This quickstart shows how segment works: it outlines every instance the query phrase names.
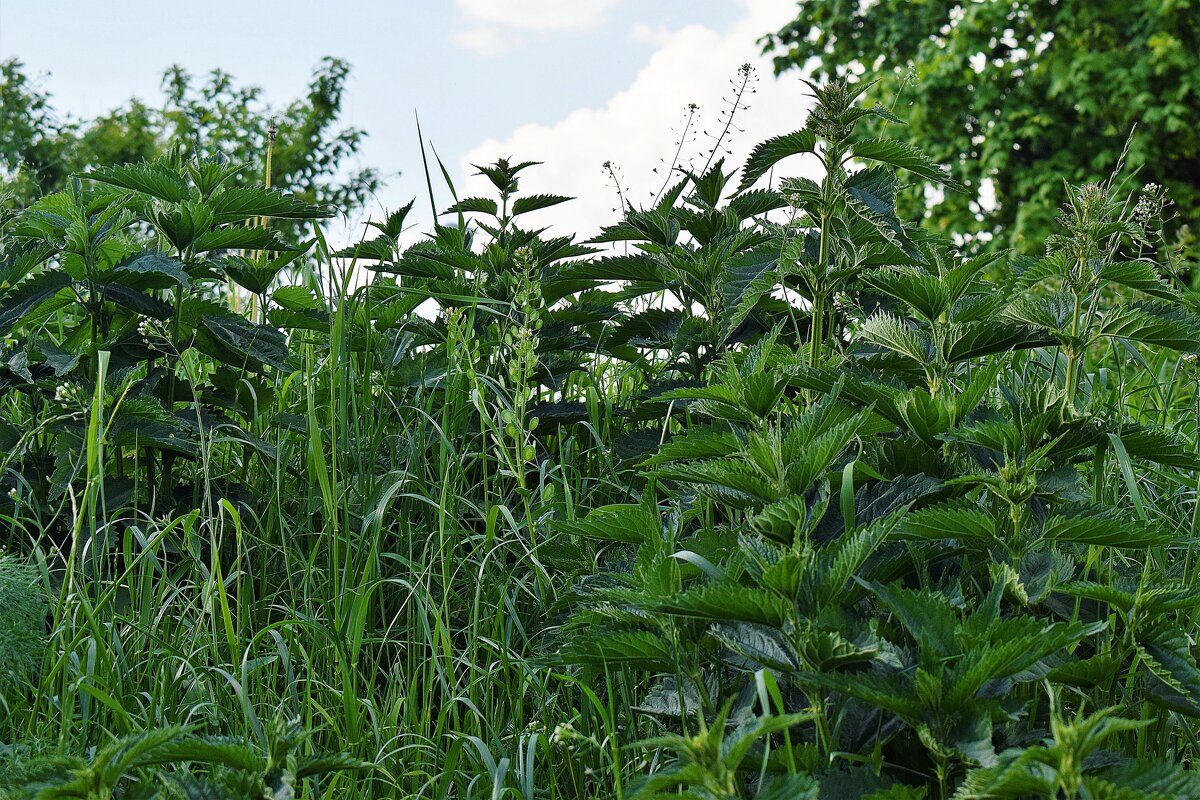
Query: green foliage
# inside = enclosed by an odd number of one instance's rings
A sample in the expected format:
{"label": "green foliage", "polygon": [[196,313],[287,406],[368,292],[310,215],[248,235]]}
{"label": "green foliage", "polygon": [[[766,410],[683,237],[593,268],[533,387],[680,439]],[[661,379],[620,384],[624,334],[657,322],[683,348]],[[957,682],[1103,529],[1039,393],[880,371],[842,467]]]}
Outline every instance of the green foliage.
{"label": "green foliage", "polygon": [[[906,128],[888,130],[929,154],[934,162],[948,164],[953,175],[969,188],[965,194],[947,193],[926,209],[924,197],[910,196],[903,205],[905,215],[923,214],[931,229],[974,237],[1034,254],[1055,228],[1055,212],[1065,200],[1063,182],[1080,185],[1102,180],[1123,160],[1140,181],[1166,186],[1178,212],[1174,225],[1196,226],[1200,185],[1189,166],[1200,152],[1197,88],[1200,84],[1200,26],[1190,3],[1124,2],[1109,1],[1065,5],[1049,0],[967,2],[939,0],[915,8],[903,0],[880,0],[863,4],[800,1],[796,19],[760,41],[774,57],[776,72],[814,67],[821,79],[867,70],[908,119]],[[889,128],[884,117],[876,127]]]}
{"label": "green foliage", "polygon": [[0,684],[6,695],[34,676],[45,646],[45,616],[47,607],[38,585],[39,577],[35,569],[7,552],[0,552]]}
{"label": "green foliage", "polygon": [[138,99],[89,121],[65,120],[54,111],[49,94],[32,82],[23,64],[11,59],[0,64],[0,195],[11,190],[20,206],[66,187],[70,174],[93,168],[110,168],[155,160],[179,150],[236,165],[261,164],[270,145],[272,183],[286,186],[307,203],[329,204],[350,211],[363,207],[380,185],[382,177],[372,169],[345,170],[345,163],[359,152],[365,133],[357,128],[338,128],[350,66],[343,60],[326,57],[315,69],[305,96],[280,107],[265,104],[259,87],[237,85],[230,74],[217,69],[202,82],[178,66],[169,68],[162,77],[164,96],[160,107],[150,107]]}
{"label": "green foliage", "polygon": [[[250,167],[177,153],[133,163],[97,164],[4,219],[0,234],[0,539],[21,556],[0,558],[1,639],[12,656],[0,696],[0,772],[10,795],[48,797],[389,797],[706,798],[710,800],[1191,797],[1200,711],[1196,571],[1199,304],[1168,267],[1159,224],[1122,199],[1111,180],[1072,189],[1044,256],[971,255],[903,219],[903,179],[961,188],[935,161],[872,128],[893,113],[861,103],[867,84],[814,85],[815,108],[802,129],[758,146],[737,176],[714,152],[702,171],[677,170],[657,198],[584,244],[536,227],[537,213],[568,198],[521,193],[521,178],[538,165],[505,159],[477,167],[493,190],[461,200],[450,183],[443,221],[415,245],[400,244],[411,203],[370,224],[370,238],[332,253],[319,224],[332,210],[308,197],[256,185]],[[800,153],[822,165],[818,176],[755,188]]]}
{"label": "green foliage", "polygon": [[[232,738],[198,736],[180,727],[164,727],[120,738],[96,752],[88,763],[69,759],[49,759],[24,766],[28,779],[7,796],[37,800],[55,800],[59,798],[80,798],[86,800],[107,800],[118,793],[122,796],[234,798],[239,797],[293,798],[305,779],[338,771],[362,770],[368,766],[344,754],[308,756],[294,752],[300,742],[300,727],[295,723],[287,723],[277,716],[270,729],[265,753],[251,742]],[[190,771],[196,767],[208,768],[212,774],[202,778]]]}

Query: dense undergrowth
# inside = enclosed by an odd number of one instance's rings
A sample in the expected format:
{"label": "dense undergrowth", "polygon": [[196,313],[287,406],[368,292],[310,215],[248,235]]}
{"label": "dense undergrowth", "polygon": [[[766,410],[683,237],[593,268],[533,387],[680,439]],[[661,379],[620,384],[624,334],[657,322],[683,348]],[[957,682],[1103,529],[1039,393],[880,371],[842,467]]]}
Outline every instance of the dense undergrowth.
{"label": "dense undergrowth", "polygon": [[[968,254],[894,215],[901,180],[950,184],[944,172],[905,143],[855,135],[862,116],[891,114],[861,101],[861,86],[822,86],[805,128],[759,145],[739,173],[715,159],[586,244],[538,230],[527,216],[568,198],[519,192],[519,174],[536,165],[502,161],[484,168],[495,196],[457,199],[425,241],[400,249],[407,207],[376,224],[362,244],[331,253],[316,222],[332,213],[267,187],[245,170],[197,157],[98,168],[2,221],[0,490],[5,554],[0,557],[0,783],[12,797],[843,798],[1197,798],[1197,568],[1200,299],[1186,290],[1160,231],[1165,200],[1153,187],[1128,197],[1112,183],[1074,188],[1044,259]],[[771,177],[789,155],[820,165],[819,179]],[[278,231],[308,221],[313,240],[285,243]]]}

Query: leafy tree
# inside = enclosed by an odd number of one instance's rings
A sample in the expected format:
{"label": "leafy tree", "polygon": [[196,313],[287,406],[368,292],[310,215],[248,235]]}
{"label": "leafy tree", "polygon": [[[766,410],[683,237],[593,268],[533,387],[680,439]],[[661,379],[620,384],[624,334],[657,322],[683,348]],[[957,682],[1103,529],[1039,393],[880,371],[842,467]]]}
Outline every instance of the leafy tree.
{"label": "leafy tree", "polygon": [[[961,0],[838,2],[801,1],[797,19],[761,40],[765,51],[774,54],[777,74],[799,67],[820,76],[862,73],[881,79],[880,93],[908,104],[906,136],[936,161],[951,165],[953,176],[969,187],[967,194],[947,193],[929,208],[926,222],[935,228],[1032,251],[1053,231],[1056,211],[1066,199],[1064,181],[1081,184],[1103,179],[1117,167],[1128,140],[1124,164],[1141,181],[1165,185],[1176,206],[1176,224],[1195,224],[1200,214],[1200,17],[1189,2],[1176,0],[1103,0],[1086,3],[1033,0],[966,2]],[[925,199],[912,194],[901,215],[920,212]],[[985,200],[994,191],[995,209]]]}
{"label": "leafy tree", "polygon": [[164,72],[162,104],[152,106],[138,99],[89,121],[62,118],[54,111],[49,94],[31,80],[22,63],[13,59],[0,64],[0,192],[9,193],[21,207],[40,195],[64,189],[67,176],[97,166],[140,162],[160,157],[181,146],[191,153],[223,157],[233,164],[263,164],[272,128],[276,130],[272,154],[272,183],[288,189],[307,202],[335,205],[348,212],[361,207],[382,182],[378,171],[368,168],[348,170],[343,166],[358,153],[365,134],[360,129],[339,127],[338,123],[350,66],[343,60],[326,57],[316,68],[306,94],[281,108],[265,103],[261,87],[237,85],[230,74],[216,69],[202,81],[176,65]]}

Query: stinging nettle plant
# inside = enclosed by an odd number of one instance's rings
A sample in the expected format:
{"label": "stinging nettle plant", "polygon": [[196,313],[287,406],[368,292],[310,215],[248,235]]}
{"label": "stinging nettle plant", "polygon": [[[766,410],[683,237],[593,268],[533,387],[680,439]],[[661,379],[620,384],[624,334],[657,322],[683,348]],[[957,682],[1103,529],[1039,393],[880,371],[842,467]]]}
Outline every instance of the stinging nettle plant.
{"label": "stinging nettle plant", "polygon": [[[1193,797],[1200,687],[1195,638],[1196,430],[1197,303],[1175,278],[1153,219],[1161,194],[1122,202],[1113,182],[1071,190],[1062,230],[1039,259],[961,249],[897,215],[904,177],[957,189],[942,168],[901,140],[864,134],[901,123],[888,109],[864,103],[869,82],[818,85],[805,127],[755,146],[738,174],[722,156],[753,82],[744,72],[713,148],[690,166],[679,152],[646,207],[621,196],[622,218],[585,243],[537,226],[538,213],[570,198],[520,191],[535,162],[504,159],[477,167],[492,189],[460,200],[453,185],[429,236],[405,246],[412,202],[367,225],[363,241],[333,250],[318,223],[332,212],[262,185],[238,166],[180,155],[149,163],[99,167],[0,222],[0,525],[19,558],[0,558],[5,617],[22,631],[0,700],[0,775],[23,774],[34,796],[161,796],[700,797],[724,800]],[[280,699],[306,726],[259,721]],[[312,225],[312,240],[291,243],[279,232]],[[775,178],[791,164],[810,177]]]}

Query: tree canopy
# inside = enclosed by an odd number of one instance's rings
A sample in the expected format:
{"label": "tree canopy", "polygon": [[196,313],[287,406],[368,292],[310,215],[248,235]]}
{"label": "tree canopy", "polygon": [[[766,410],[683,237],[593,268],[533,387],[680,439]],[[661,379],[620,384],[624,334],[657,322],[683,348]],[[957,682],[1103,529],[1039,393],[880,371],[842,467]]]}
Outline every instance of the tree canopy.
{"label": "tree canopy", "polygon": [[138,98],[91,120],[78,120],[56,113],[49,92],[30,76],[22,63],[14,59],[0,63],[0,191],[20,206],[45,193],[61,189],[68,176],[98,165],[124,164],[157,158],[180,146],[188,152],[222,156],[232,163],[263,164],[271,128],[276,130],[272,161],[273,183],[287,188],[307,202],[330,204],[349,212],[361,207],[382,182],[375,169],[347,167],[366,135],[362,130],[338,124],[350,67],[344,60],[326,57],[316,67],[305,95],[281,107],[267,102],[260,87],[239,85],[230,74],[217,69],[200,79],[176,65],[163,74],[161,103],[152,104]]}
{"label": "tree canopy", "polygon": [[[897,109],[907,128],[888,134],[907,138],[950,169],[969,191],[945,194],[926,211],[927,224],[937,229],[1031,251],[1053,229],[1056,212],[1066,198],[1064,182],[1083,183],[1107,178],[1123,160],[1123,174],[1136,176],[1129,190],[1147,182],[1165,186],[1174,205],[1172,227],[1187,241],[1200,216],[1200,8],[1190,0],[1095,0],[1083,4],[1046,0],[923,0],[801,0],[796,19],[760,41],[773,56],[777,73],[803,68],[818,79],[832,75],[879,78],[878,96],[900,97]],[[910,211],[925,203],[910,197]]]}

